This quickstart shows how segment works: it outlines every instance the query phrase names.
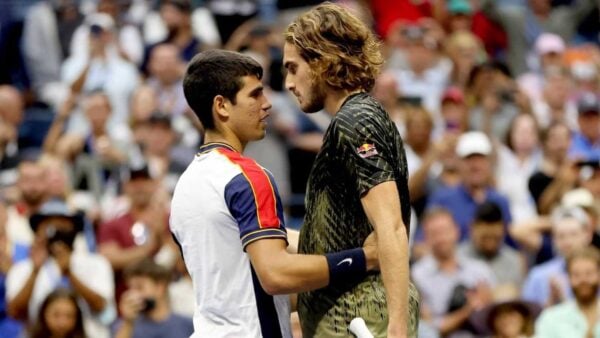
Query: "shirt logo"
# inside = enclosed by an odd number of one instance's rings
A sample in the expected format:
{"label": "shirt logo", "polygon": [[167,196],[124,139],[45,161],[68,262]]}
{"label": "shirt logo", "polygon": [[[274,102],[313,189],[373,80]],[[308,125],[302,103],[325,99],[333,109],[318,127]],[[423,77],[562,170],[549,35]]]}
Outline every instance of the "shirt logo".
{"label": "shirt logo", "polygon": [[373,144],[366,143],[356,149],[358,154],[361,158],[367,158],[376,155],[378,155],[378,152],[374,144]]}
{"label": "shirt logo", "polygon": [[353,261],[353,259],[351,258],[347,258],[345,259],[344,259],[337,264],[337,266],[339,266],[343,264],[344,263],[348,263],[348,266],[351,266]]}

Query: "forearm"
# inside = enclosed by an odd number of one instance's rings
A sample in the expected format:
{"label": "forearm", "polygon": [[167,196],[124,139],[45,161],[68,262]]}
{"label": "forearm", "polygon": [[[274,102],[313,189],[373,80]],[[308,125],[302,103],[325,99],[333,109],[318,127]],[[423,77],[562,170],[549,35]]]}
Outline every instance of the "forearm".
{"label": "forearm", "polygon": [[406,233],[403,226],[396,227],[395,231],[390,227],[382,227],[378,227],[377,238],[380,268],[386,292],[389,321],[393,326],[388,327],[393,330],[402,335],[406,335],[408,331],[408,292],[409,286],[408,241]]}
{"label": "forearm", "polygon": [[439,330],[441,335],[446,335],[452,332],[461,327],[463,323],[467,320],[471,313],[471,310],[467,304],[460,309],[453,312],[443,317],[441,321],[439,326]]}
{"label": "forearm", "polygon": [[65,118],[61,116],[57,116],[52,123],[44,140],[43,145],[43,151],[49,153],[56,153],[56,147],[61,136],[64,128]]}
{"label": "forearm", "polygon": [[539,201],[539,208],[540,214],[548,214],[556,203],[560,200],[561,196],[571,187],[568,184],[556,178],[544,191],[541,195]]}
{"label": "forearm", "polygon": [[71,283],[75,292],[83,298],[94,312],[100,312],[104,310],[106,306],[106,300],[100,295],[82,283],[80,279],[72,273],[69,272],[68,276]]}
{"label": "forearm", "polygon": [[544,217],[529,221],[515,224],[509,228],[509,232],[512,238],[514,239],[528,251],[537,252],[542,244],[542,232],[546,231],[550,229],[550,223]]}
{"label": "forearm", "polygon": [[124,319],[121,325],[115,334],[115,338],[131,338],[133,333],[133,327],[134,329],[133,321],[125,320]]}
{"label": "forearm", "polygon": [[411,203],[418,199],[425,195],[425,190],[428,177],[431,166],[434,160],[429,156],[427,156],[417,171],[410,175],[408,182],[410,194]]}
{"label": "forearm", "polygon": [[265,272],[267,275],[260,281],[266,292],[270,294],[287,294],[303,292],[321,288],[327,286],[329,282],[329,270],[327,261],[324,256],[310,255],[294,255],[286,253],[275,260],[270,267],[271,272]]}
{"label": "forearm", "polygon": [[10,316],[16,319],[20,319],[25,320],[28,316],[28,307],[37,275],[37,271],[33,271],[21,289],[13,299],[8,302],[7,307],[7,311]]}
{"label": "forearm", "polygon": [[143,245],[141,246],[135,247],[128,249],[123,249],[115,247],[111,247],[109,248],[101,246],[99,250],[102,255],[109,261],[114,270],[120,270],[124,269],[128,265],[136,263],[151,255],[152,251],[148,245]]}

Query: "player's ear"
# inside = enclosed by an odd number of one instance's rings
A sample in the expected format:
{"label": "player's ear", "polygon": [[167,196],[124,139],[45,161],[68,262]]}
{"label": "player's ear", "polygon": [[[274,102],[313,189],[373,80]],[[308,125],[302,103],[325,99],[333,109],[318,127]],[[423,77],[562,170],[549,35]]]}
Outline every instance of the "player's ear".
{"label": "player's ear", "polygon": [[213,100],[213,112],[216,113],[216,118],[221,119],[225,119],[229,117],[229,109],[231,105],[228,99],[221,95],[216,95]]}

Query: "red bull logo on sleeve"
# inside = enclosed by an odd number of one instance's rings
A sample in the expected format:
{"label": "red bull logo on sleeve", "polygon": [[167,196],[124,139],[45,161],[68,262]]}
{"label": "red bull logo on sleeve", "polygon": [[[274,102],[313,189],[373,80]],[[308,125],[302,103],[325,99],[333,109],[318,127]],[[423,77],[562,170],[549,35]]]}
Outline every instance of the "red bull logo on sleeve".
{"label": "red bull logo on sleeve", "polygon": [[378,152],[374,144],[373,144],[366,143],[361,146],[357,148],[357,152],[360,157],[363,158],[367,158],[378,154]]}

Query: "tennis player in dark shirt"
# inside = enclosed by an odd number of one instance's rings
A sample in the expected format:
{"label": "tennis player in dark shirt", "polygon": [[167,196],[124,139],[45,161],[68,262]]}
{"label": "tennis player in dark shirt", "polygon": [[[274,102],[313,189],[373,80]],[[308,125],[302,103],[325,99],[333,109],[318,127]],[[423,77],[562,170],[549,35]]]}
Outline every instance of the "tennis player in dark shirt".
{"label": "tennis player in dark shirt", "polygon": [[377,236],[381,272],[357,279],[349,278],[345,283],[333,284],[321,289],[300,294],[297,303],[304,337],[350,337],[347,324],[355,317],[362,317],[375,337],[416,337],[418,318],[418,294],[409,281],[408,259],[409,255],[408,239],[410,213],[406,158],[401,138],[394,124],[380,104],[367,93],[372,87],[383,62],[378,43],[371,31],[354,16],[337,5],[323,4],[302,15],[289,25],[285,33],[284,66],[287,70],[286,86],[296,97],[302,110],[311,113],[324,109],[334,115],[312,169],[307,188],[305,221],[300,236],[299,251],[306,254],[320,254],[358,247],[374,228]]}

